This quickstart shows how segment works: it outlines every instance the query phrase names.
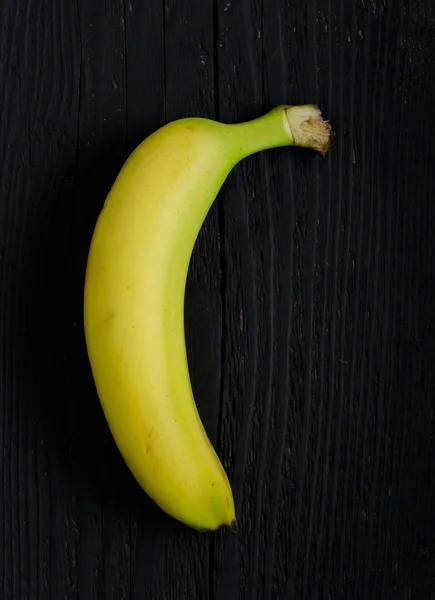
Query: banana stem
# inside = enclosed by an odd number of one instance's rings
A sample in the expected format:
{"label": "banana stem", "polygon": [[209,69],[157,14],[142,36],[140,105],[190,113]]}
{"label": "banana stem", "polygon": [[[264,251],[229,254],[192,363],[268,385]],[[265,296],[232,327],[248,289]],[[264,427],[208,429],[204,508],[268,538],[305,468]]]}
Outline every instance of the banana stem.
{"label": "banana stem", "polygon": [[319,108],[314,105],[280,105],[258,118],[246,122],[228,126],[232,140],[239,153],[238,160],[260,151],[275,147],[290,146],[307,147],[319,152],[324,156],[332,145],[334,134],[329,123],[322,118]]}

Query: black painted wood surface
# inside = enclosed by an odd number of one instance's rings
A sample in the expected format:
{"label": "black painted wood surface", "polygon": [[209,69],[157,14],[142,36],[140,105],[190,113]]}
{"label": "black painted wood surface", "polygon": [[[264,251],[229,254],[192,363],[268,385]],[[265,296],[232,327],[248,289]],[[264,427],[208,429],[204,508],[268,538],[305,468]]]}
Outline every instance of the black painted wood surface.
{"label": "black painted wood surface", "polygon": [[[435,7],[432,0],[240,0],[141,2],[137,0],[2,0],[0,7],[0,543],[0,597],[5,600],[301,599],[435,599],[435,320],[433,306],[435,250]],[[230,122],[256,117],[278,103],[317,102],[336,132],[335,145],[325,159],[306,150],[280,149],[249,157],[230,174],[202,229],[192,258],[186,295],[186,332],[192,381],[201,416],[229,474],[234,489],[240,533],[197,534],[166,516],[140,490],[120,458],[100,409],[87,360],[82,327],[82,287],[89,239],[106,194],[128,152],[145,136],[169,120],[192,114]]]}

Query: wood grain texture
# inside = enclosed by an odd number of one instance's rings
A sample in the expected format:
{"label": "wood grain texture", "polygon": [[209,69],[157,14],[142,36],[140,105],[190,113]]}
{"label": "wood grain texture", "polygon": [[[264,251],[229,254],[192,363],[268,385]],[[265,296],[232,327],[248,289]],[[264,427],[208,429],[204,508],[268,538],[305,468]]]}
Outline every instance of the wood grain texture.
{"label": "wood grain texture", "polygon": [[[2,282],[2,375],[2,458],[2,519],[1,588],[3,598],[45,598],[70,594],[77,584],[77,570],[74,566],[77,537],[74,490],[58,441],[57,421],[49,406],[57,402],[66,347],[57,345],[59,329],[64,333],[67,326],[61,314],[66,295],[64,278],[53,279],[54,273],[63,271],[63,260],[67,254],[66,233],[70,227],[75,181],[69,177],[69,168],[75,163],[78,107],[76,85],[79,69],[78,62],[70,59],[70,50],[78,46],[77,29],[68,27],[70,22],[75,23],[74,8],[65,6],[52,8],[48,2],[7,4],[2,6],[2,87],[1,140]],[[65,427],[62,448],[67,452],[67,435]],[[50,249],[45,242],[50,237]]]}
{"label": "wood grain texture", "polygon": [[[199,599],[203,600],[430,599],[435,596],[435,420],[434,228],[435,9],[431,0],[317,0],[187,1],[85,0],[66,2],[2,0],[0,11],[0,597],[5,600]],[[98,403],[86,355],[82,324],[82,289],[87,252],[96,217],[123,161],[140,140],[168,120],[196,114],[233,122],[251,118],[283,103],[317,102],[336,131],[336,143],[326,158],[289,147],[252,156],[234,168],[209,214],[195,246],[186,291],[186,331],[190,373],[200,413],[233,484],[240,532],[201,535],[169,519],[144,495],[119,456]]]}

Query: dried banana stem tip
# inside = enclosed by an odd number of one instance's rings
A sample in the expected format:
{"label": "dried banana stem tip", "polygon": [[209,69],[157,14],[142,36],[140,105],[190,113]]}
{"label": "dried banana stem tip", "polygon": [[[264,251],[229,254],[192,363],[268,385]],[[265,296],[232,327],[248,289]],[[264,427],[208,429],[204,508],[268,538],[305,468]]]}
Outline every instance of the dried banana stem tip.
{"label": "dried banana stem tip", "polygon": [[322,118],[320,109],[315,105],[300,105],[290,107],[285,109],[285,119],[291,136],[296,146],[307,147],[320,152],[324,157],[332,144],[334,137],[334,133],[330,124]]}

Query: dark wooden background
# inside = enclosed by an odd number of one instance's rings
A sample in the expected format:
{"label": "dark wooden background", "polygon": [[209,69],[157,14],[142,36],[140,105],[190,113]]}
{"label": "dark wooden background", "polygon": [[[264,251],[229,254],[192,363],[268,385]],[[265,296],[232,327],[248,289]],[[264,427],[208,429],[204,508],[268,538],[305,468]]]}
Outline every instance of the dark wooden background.
{"label": "dark wooden background", "polygon": [[[0,0],[0,596],[2,600],[319,599],[435,599],[435,283],[435,6],[432,0],[142,0]],[[279,103],[317,102],[336,131],[335,145],[325,159],[306,150],[276,149],[247,159],[232,172],[204,224],[191,262],[186,300],[186,330],[193,385],[201,416],[231,478],[239,517],[240,533],[197,534],[166,516],[140,490],[120,458],[100,409],[87,361],[82,324],[83,277],[90,235],[108,190],[125,158],[140,140],[167,121],[192,114],[233,122],[255,117]]]}

